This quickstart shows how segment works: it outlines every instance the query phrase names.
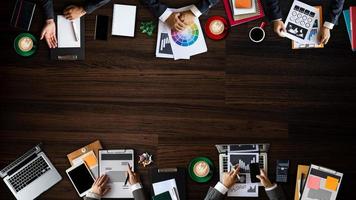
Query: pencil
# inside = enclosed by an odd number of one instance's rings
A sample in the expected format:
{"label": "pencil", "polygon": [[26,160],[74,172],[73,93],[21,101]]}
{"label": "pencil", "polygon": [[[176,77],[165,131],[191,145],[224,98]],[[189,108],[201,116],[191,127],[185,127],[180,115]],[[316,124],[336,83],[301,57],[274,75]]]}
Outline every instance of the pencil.
{"label": "pencil", "polygon": [[129,174],[127,174],[127,177],[125,181],[124,186],[126,186],[129,178]]}

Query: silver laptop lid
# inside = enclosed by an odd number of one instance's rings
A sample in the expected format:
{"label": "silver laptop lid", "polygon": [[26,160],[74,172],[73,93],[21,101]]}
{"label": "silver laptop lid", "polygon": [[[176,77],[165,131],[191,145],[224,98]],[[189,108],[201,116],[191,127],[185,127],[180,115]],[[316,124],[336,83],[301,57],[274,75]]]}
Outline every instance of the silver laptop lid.
{"label": "silver laptop lid", "polygon": [[18,170],[24,165],[32,160],[36,157],[36,155],[42,151],[40,147],[42,145],[40,144],[36,145],[36,146],[29,150],[21,156],[14,161],[12,162],[0,171],[0,177],[3,178],[14,173]]}

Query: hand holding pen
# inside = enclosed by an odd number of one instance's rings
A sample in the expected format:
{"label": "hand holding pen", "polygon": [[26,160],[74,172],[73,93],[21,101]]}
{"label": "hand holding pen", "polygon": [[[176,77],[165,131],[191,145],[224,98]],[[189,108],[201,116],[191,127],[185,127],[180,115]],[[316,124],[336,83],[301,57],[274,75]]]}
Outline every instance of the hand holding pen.
{"label": "hand holding pen", "polygon": [[139,174],[132,171],[132,167],[128,164],[127,177],[125,183],[126,186],[128,181],[130,185],[137,184],[135,183],[140,183],[141,181],[140,182],[140,178]]}

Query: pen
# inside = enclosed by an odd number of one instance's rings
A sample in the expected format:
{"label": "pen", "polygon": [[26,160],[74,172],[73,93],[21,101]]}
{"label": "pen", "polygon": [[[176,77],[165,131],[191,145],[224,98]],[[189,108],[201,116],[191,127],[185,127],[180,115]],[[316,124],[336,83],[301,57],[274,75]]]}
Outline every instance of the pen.
{"label": "pen", "polygon": [[76,28],[74,21],[71,21],[72,26],[74,34],[76,41],[78,41],[79,40]]}
{"label": "pen", "polygon": [[125,181],[124,186],[126,186],[129,178],[129,174],[128,173]]}

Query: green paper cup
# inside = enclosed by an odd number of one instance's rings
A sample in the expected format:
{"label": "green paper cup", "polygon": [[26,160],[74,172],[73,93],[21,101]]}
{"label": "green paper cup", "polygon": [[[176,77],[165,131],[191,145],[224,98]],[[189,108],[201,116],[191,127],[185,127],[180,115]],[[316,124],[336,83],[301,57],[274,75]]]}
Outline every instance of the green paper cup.
{"label": "green paper cup", "polygon": [[14,48],[17,54],[26,57],[33,55],[36,51],[37,47],[37,41],[35,37],[32,34],[28,33],[21,33],[15,38],[14,43]]}
{"label": "green paper cup", "polygon": [[209,158],[205,157],[196,157],[190,161],[188,168],[188,172],[192,180],[193,180],[199,183],[204,183],[210,181],[213,176],[214,167],[213,163]]}

